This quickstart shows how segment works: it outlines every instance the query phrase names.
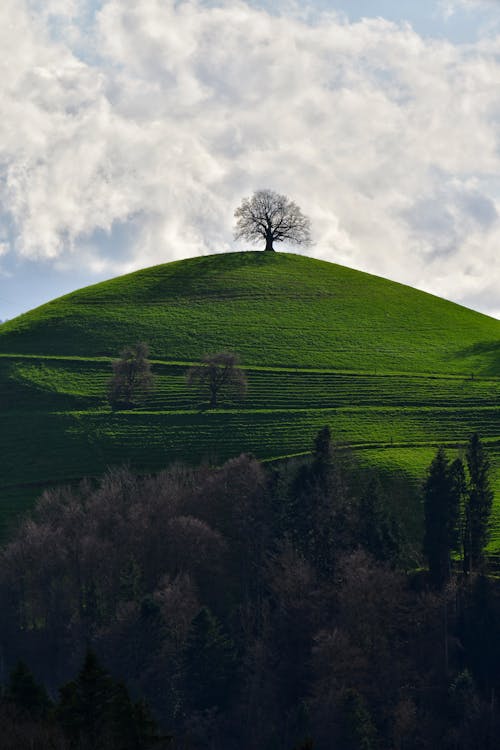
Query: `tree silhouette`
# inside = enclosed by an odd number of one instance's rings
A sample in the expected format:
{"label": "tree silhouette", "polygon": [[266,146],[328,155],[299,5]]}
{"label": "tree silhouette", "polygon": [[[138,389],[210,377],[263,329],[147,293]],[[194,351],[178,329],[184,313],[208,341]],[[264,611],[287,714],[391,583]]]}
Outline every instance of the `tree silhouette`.
{"label": "tree silhouette", "polygon": [[490,464],[488,456],[477,433],[470,438],[466,454],[469,477],[469,483],[466,501],[465,512],[464,547],[464,568],[466,572],[480,568],[484,561],[484,550],[489,539],[489,523],[492,507],[494,494],[492,490],[489,476]]}
{"label": "tree silhouette", "polygon": [[435,585],[440,588],[450,579],[451,571],[451,553],[457,543],[457,531],[460,513],[459,498],[455,488],[455,481],[444,448],[440,447],[429,468],[428,474],[424,487],[424,551],[428,561],[430,577]]}
{"label": "tree silhouette", "polygon": [[88,650],[83,665],[76,679],[63,686],[60,690],[60,699],[57,711],[57,717],[63,729],[70,739],[80,746],[87,744],[94,748],[100,747],[102,738],[108,730],[112,703],[114,695],[113,683],[109,675],[100,665],[94,653]]}
{"label": "tree silhouette", "polygon": [[210,408],[216,408],[222,393],[227,395],[243,397],[247,389],[247,380],[245,374],[239,367],[239,359],[236,354],[229,352],[220,352],[212,354],[205,355],[201,363],[189,369],[185,377],[189,385],[199,384],[202,388],[208,390]]}
{"label": "tree silhouette", "polygon": [[274,251],[273,243],[287,241],[294,244],[305,245],[310,244],[310,223],[308,218],[303,215],[299,207],[285,196],[270,190],[260,190],[255,192],[251,198],[244,198],[239,208],[234,213],[236,220],[235,239],[243,239],[253,242],[263,239],[265,243],[265,251]]}
{"label": "tree silhouette", "polygon": [[19,711],[28,715],[33,719],[45,718],[51,705],[51,702],[44,687],[37,683],[32,673],[22,661],[19,661],[10,674],[10,678],[5,690],[4,699]]}
{"label": "tree silhouette", "polygon": [[201,711],[211,708],[224,706],[230,698],[230,689],[235,677],[236,662],[234,645],[230,639],[225,636],[218,621],[206,607],[200,610],[192,622],[183,653],[183,689],[186,706],[193,710]]}
{"label": "tree silhouette", "polygon": [[113,408],[130,408],[137,404],[151,390],[153,383],[153,377],[151,373],[151,366],[148,359],[149,351],[147,344],[139,342],[122,350],[120,358],[112,363],[113,374],[108,387],[108,400]]}

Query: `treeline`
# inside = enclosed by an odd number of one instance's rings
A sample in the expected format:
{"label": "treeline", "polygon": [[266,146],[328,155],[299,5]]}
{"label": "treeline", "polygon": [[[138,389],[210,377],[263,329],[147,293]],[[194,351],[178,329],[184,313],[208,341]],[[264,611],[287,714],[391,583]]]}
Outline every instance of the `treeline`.
{"label": "treeline", "polygon": [[468,575],[473,571],[483,571],[485,566],[485,552],[489,540],[490,520],[493,502],[493,493],[490,481],[490,462],[486,451],[478,435],[473,434],[465,450],[465,465],[460,456],[450,462],[443,447],[439,449],[430,466],[424,488],[424,513],[425,529],[423,545],[433,583],[440,588],[451,579],[453,555],[461,560],[464,574]]}
{"label": "treeline", "polygon": [[76,747],[80,750],[148,750],[153,747],[160,750],[172,747],[172,737],[161,734],[146,705],[141,701],[133,702],[125,685],[113,679],[100,665],[95,655],[89,651],[76,678],[61,687],[56,701],[51,700],[45,688],[36,682],[31,672],[22,661],[11,672],[9,680],[0,697],[1,747],[7,750],[39,749],[68,750]]}
{"label": "treeline", "polygon": [[[61,726],[57,707],[68,691],[58,687],[76,682],[89,647],[115,687],[124,681],[129,713],[145,699],[164,736],[174,736],[172,747],[228,749],[402,750],[495,748],[500,725],[500,712],[495,698],[500,687],[500,587],[480,566],[465,576],[454,560],[454,532],[446,540],[447,579],[436,581],[420,551],[430,528],[428,513],[421,513],[419,531],[406,518],[412,486],[361,470],[352,456],[333,447],[327,427],[317,435],[311,460],[266,467],[246,454],[218,468],[175,466],[153,477],[140,478],[123,469],[110,472],[99,482],[45,492],[32,516],[0,554],[0,633],[4,671],[3,724],[8,727],[12,675],[19,659],[28,664],[53,701],[51,731],[62,731],[68,747],[86,748],[87,737]],[[32,720],[33,732],[39,731],[36,748],[55,747],[44,740],[48,719]],[[467,475],[459,518],[463,518],[474,485]],[[144,735],[142,748],[161,740]],[[445,456],[446,477],[451,468]]]}

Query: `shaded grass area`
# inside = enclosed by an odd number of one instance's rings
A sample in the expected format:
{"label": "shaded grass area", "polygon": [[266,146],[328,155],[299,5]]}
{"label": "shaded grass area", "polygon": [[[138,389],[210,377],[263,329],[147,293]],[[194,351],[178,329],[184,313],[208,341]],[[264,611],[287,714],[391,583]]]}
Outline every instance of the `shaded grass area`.
{"label": "shaded grass area", "polygon": [[[109,362],[87,360],[82,362],[15,357],[0,358],[3,429],[0,444],[5,469],[1,479],[1,516],[8,525],[25,503],[15,489],[21,485],[30,488],[25,497],[33,498],[32,488],[48,483],[63,482],[87,475],[98,475],[109,466],[128,462],[136,471],[154,471],[176,460],[218,463],[245,450],[263,459],[306,453],[317,430],[328,423],[337,442],[357,448],[364,463],[390,471],[400,470],[419,482],[438,444],[462,445],[477,430],[497,454],[500,437],[500,382],[493,379],[358,374],[351,373],[249,370],[249,394],[244,403],[213,411],[192,409],[199,396],[188,389],[184,378],[185,366],[164,363],[155,365],[156,387],[154,397],[140,409],[123,412],[111,412],[103,395],[110,371]],[[500,534],[495,533],[495,542],[500,546]],[[500,479],[500,460],[496,469]]]}
{"label": "shaded grass area", "polygon": [[[411,375],[403,373],[364,373],[287,369],[278,370],[255,368],[246,368],[249,385],[247,397],[241,406],[246,409],[279,408],[329,408],[343,406],[375,406],[389,404],[395,406],[454,406],[459,407],[494,406],[500,403],[500,379],[458,376]],[[111,373],[110,362],[95,359],[75,360],[12,357],[2,356],[0,360],[0,408],[21,410],[46,408],[52,410],[88,408],[107,408],[106,389]],[[153,366],[156,387],[146,403],[147,410],[182,410],[205,406],[206,394],[195,392],[186,385],[185,374],[187,365],[157,362]]]}

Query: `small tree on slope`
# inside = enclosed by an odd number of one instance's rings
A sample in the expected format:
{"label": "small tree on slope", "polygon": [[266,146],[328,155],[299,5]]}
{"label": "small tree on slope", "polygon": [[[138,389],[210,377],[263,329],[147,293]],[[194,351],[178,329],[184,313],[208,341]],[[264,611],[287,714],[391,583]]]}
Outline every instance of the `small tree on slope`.
{"label": "small tree on slope", "polygon": [[127,347],[120,353],[120,358],[112,363],[113,374],[108,387],[108,400],[113,408],[131,408],[141,401],[152,388],[153,380],[150,363],[148,359],[149,351],[147,344],[140,342],[132,346]]}
{"label": "small tree on slope", "polygon": [[239,367],[239,359],[236,354],[229,352],[220,352],[212,354],[205,355],[201,363],[189,369],[185,377],[189,385],[198,384],[202,390],[208,391],[210,408],[217,408],[221,394],[243,397],[247,389],[247,380],[244,372]]}

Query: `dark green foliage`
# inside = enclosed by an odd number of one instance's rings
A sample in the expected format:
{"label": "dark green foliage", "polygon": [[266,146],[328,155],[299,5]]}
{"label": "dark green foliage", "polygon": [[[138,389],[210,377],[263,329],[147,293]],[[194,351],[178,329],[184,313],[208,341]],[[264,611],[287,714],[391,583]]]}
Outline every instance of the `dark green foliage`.
{"label": "dark green foliage", "polygon": [[332,574],[336,555],[351,544],[352,509],[350,491],[342,456],[332,445],[330,429],[324,426],[314,438],[312,461],[301,465],[292,481],[287,502],[287,514],[288,536],[304,557],[314,565],[322,576],[328,576]]}
{"label": "dark green foliage", "polygon": [[328,426],[323,426],[318,432],[314,440],[313,447],[313,459],[312,472],[316,480],[326,484],[328,475],[332,468],[332,452],[333,448],[332,444],[331,431]]}
{"label": "dark green foliage", "polygon": [[452,551],[463,554],[464,528],[464,522],[465,506],[467,491],[467,478],[463,462],[460,458],[456,458],[450,465],[451,490],[450,507],[454,509],[453,513],[458,515],[457,521],[450,529],[450,543]]}
{"label": "dark green foliage", "polygon": [[108,392],[108,400],[113,408],[122,408],[127,409],[139,404],[152,389],[153,381],[149,359],[149,348],[143,341],[122,350],[120,358],[112,363],[113,375],[109,383]]}
{"label": "dark green foliage", "polygon": [[107,747],[117,750],[148,750],[153,747],[166,747],[168,743],[168,737],[161,738],[155,721],[152,717],[147,705],[142,700],[134,704],[130,698],[127,689],[123,683],[115,683],[110,706],[109,725],[107,733]]}
{"label": "dark green foliage", "polygon": [[468,488],[465,511],[464,548],[464,556],[466,572],[479,569],[483,565],[485,549],[489,539],[489,525],[493,501],[493,493],[490,481],[490,462],[486,451],[477,433],[470,438],[466,453],[469,476]]}
{"label": "dark green foliage", "polygon": [[484,575],[478,575],[464,594],[459,623],[458,635],[468,656],[466,664],[472,673],[477,684],[486,695],[490,696],[500,688],[500,642],[498,635],[500,628],[500,603],[498,587],[493,580]]}
{"label": "dark green foliage", "polygon": [[389,510],[388,499],[385,495],[380,481],[377,476],[372,476],[361,496],[359,507],[359,540],[361,544],[375,559],[385,562],[397,562],[403,547],[402,531],[397,520]]}
{"label": "dark green foliage", "polygon": [[484,748],[488,746],[487,741],[488,727],[482,721],[480,700],[472,677],[469,671],[466,669],[459,673],[451,685],[448,693],[449,729],[447,735],[447,746],[456,750],[469,750],[469,748]]}
{"label": "dark green foliage", "polygon": [[74,748],[89,750],[145,750],[158,745],[161,739],[156,726],[144,702],[133,703],[124,684],[113,680],[110,676],[100,665],[94,652],[88,651],[82,669],[75,680],[64,685],[60,690],[60,699],[57,707],[56,718]]}
{"label": "dark green foliage", "polygon": [[236,671],[235,649],[232,642],[223,632],[219,623],[207,607],[203,607],[192,622],[183,653],[183,691],[186,708],[196,711],[202,711],[215,708],[220,709],[226,706],[231,698],[231,686],[235,683]]}
{"label": "dark green foliage", "polygon": [[2,699],[14,707],[18,711],[31,719],[40,719],[46,717],[52,704],[44,687],[37,683],[33,675],[24,662],[19,661],[10,674],[9,681]]}
{"label": "dark green foliage", "polygon": [[115,695],[114,686],[109,674],[101,667],[94,653],[90,651],[86,655],[82,669],[75,680],[68,683],[60,689],[60,698],[57,710],[57,717],[65,732],[76,746],[83,746],[96,747],[102,746],[102,741],[108,734],[111,721]]}
{"label": "dark green foliage", "polygon": [[351,689],[346,689],[341,696],[340,715],[340,729],[338,746],[339,750],[374,750],[376,733],[369,711],[364,700],[357,690]]}
{"label": "dark green foliage", "polygon": [[458,537],[458,528],[460,513],[459,499],[456,488],[456,466],[452,477],[449,463],[444,448],[440,447],[428,470],[428,474],[424,487],[424,521],[425,525],[423,547],[429,566],[430,578],[436,587],[441,587],[450,579],[451,571],[451,554]]}

